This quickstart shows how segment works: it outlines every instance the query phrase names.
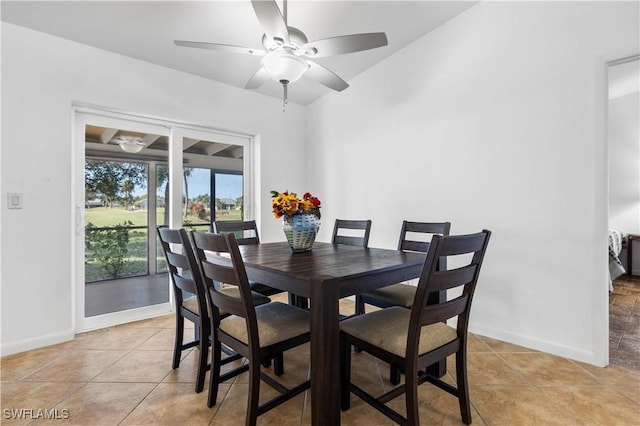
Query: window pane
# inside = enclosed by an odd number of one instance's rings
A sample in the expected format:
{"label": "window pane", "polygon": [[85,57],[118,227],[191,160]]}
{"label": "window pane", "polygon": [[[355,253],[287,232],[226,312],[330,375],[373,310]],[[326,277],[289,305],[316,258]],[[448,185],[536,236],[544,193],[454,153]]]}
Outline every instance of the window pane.
{"label": "window pane", "polygon": [[148,172],[146,164],[131,162],[96,160],[90,159],[85,162],[85,219],[86,223],[85,234],[85,282],[89,282],[148,274],[147,255],[148,251],[147,230],[148,219],[146,206],[147,180]]}
{"label": "window pane", "polygon": [[216,203],[215,220],[243,220],[243,175],[237,174],[215,172],[215,195]]}
{"label": "window pane", "polygon": [[183,191],[184,195],[183,204],[183,223],[187,228],[195,230],[208,230],[211,223],[211,210],[210,206],[211,194],[211,170],[202,168],[192,168],[184,167]]}
{"label": "window pane", "polygon": [[[168,208],[166,208],[166,202],[169,198],[168,190],[169,188],[169,171],[167,165],[156,165],[156,172],[157,179],[156,190],[156,222],[157,226],[167,225],[169,223],[168,218]],[[156,270],[158,273],[163,272],[168,272],[168,268],[159,237],[156,236],[156,252],[155,256],[156,260]]]}

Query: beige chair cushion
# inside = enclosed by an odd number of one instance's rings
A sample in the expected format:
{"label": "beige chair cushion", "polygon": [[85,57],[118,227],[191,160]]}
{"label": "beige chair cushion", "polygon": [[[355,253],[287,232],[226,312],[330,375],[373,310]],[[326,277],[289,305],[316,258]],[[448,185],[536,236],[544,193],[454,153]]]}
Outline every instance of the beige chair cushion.
{"label": "beige chair cushion", "polygon": [[[406,344],[411,312],[411,310],[401,307],[392,307],[353,317],[341,322],[341,330],[351,335],[401,357],[406,357]],[[420,337],[419,354],[424,354],[456,339],[458,334],[455,329],[443,323],[437,323],[422,327]]]}
{"label": "beige chair cushion", "polygon": [[[286,340],[310,332],[310,317],[307,311],[285,304],[278,302],[272,302],[256,307],[256,313],[258,325],[258,334],[261,347],[266,347]],[[248,340],[245,319],[234,315],[221,320],[220,329],[243,343],[248,344]]]}
{"label": "beige chair cushion", "polygon": [[193,296],[183,300],[182,306],[192,312],[198,315],[199,315],[199,310],[198,305],[197,298],[194,294]]}
{"label": "beige chair cushion", "polygon": [[368,292],[363,295],[384,301],[392,305],[403,306],[408,308],[412,306],[415,297],[416,287],[412,285],[400,283],[384,287]]}

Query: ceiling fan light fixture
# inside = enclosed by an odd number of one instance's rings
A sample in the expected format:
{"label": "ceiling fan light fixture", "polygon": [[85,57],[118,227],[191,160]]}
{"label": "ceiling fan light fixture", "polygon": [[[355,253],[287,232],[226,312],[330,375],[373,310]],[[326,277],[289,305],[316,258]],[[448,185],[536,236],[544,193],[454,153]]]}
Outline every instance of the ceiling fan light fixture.
{"label": "ceiling fan light fixture", "polygon": [[121,136],[117,138],[118,144],[123,151],[131,154],[138,153],[145,147],[145,145],[140,137],[130,136]]}
{"label": "ceiling fan light fixture", "polygon": [[302,58],[284,50],[282,51],[273,52],[263,56],[262,65],[276,82],[285,81],[289,83],[297,81],[309,67],[308,63]]}

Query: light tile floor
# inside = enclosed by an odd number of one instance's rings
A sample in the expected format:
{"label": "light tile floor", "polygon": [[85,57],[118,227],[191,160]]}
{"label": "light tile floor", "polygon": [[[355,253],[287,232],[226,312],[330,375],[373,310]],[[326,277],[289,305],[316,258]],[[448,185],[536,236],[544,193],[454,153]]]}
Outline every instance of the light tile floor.
{"label": "light tile floor", "polygon": [[[196,395],[194,388],[196,348],[185,352],[179,369],[171,370],[171,355],[174,321],[171,315],[78,335],[74,341],[1,358],[1,382],[2,424],[145,425],[244,425],[247,385],[246,374],[222,386],[218,404],[210,410],[206,405],[207,391]],[[640,371],[613,365],[601,368],[535,351],[473,334],[470,338],[468,364],[473,425],[640,425]],[[420,386],[420,412],[422,424],[431,425],[461,424],[456,398],[428,384]],[[389,367],[363,353],[353,355],[353,380],[369,391],[389,389]],[[309,395],[303,394],[259,418],[258,425],[310,425]],[[342,425],[392,425],[389,420],[352,395],[351,410],[342,413]],[[308,373],[309,347],[305,345],[285,355],[285,380],[290,383],[304,380]],[[49,412],[67,419],[35,419],[41,410],[58,410]],[[28,419],[9,418],[19,409],[32,409]],[[453,383],[455,373],[450,360],[446,379]],[[403,410],[403,401],[398,399],[391,402],[394,409]],[[345,301],[341,311],[352,312],[354,306]],[[268,395],[271,389],[264,384],[260,390]]]}

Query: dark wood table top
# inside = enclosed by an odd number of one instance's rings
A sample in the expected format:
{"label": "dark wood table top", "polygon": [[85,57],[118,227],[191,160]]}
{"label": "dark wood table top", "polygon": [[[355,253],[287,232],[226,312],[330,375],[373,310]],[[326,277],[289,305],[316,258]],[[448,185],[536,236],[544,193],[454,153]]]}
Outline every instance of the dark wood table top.
{"label": "dark wood table top", "polygon": [[371,279],[372,275],[399,272],[410,267],[422,267],[425,258],[425,254],[403,252],[396,250],[357,247],[344,245],[316,242],[310,252],[293,253],[286,241],[276,243],[262,243],[258,245],[245,245],[240,247],[245,265],[254,272],[251,278],[261,282],[265,274],[277,273],[279,278],[289,282],[275,287],[289,291],[298,291],[297,295],[308,296],[308,292],[302,289],[313,281],[340,282],[340,298],[359,292],[358,282],[360,278]]}

